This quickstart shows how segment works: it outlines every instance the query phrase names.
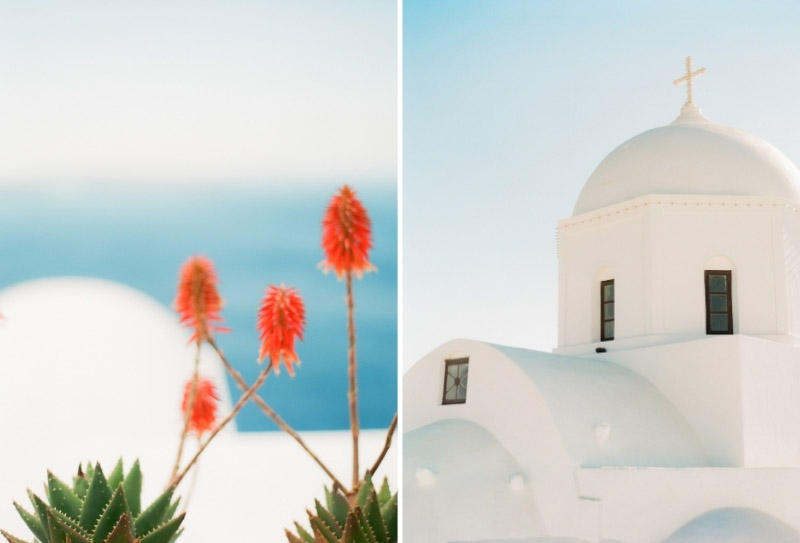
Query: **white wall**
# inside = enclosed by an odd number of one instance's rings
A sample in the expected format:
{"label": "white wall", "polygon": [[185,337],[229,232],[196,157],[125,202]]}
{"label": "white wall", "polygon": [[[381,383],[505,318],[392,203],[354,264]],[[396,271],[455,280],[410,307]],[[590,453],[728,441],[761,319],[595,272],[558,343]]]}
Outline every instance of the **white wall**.
{"label": "white wall", "polygon": [[800,518],[797,514],[797,505],[800,501],[800,469],[776,468],[768,469],[712,468],[602,468],[602,469],[576,469],[576,476],[584,496],[601,500],[602,534],[604,539],[646,543],[654,543],[662,541],[689,521],[710,510],[725,507],[742,507],[756,509],[771,515],[800,531]]}
{"label": "white wall", "polygon": [[[673,336],[681,340],[705,335],[704,269],[714,269],[722,262],[730,262],[732,268],[734,333],[756,335],[800,333],[800,216],[785,200],[774,198],[714,196],[650,195],[560,221],[558,226],[560,279],[559,322],[559,349],[583,347],[582,352],[593,352],[599,341],[599,270],[611,268],[615,280],[616,300],[615,341],[649,336],[654,344]],[[795,295],[787,302],[787,290]],[[613,346],[613,342],[603,342],[605,347]],[[789,313],[793,326],[789,330]]]}

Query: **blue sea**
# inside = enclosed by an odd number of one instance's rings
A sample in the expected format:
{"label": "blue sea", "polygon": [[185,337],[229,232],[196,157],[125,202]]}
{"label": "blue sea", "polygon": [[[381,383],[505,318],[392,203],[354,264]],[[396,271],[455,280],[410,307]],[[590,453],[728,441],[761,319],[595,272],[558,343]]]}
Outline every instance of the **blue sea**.
{"label": "blue sea", "polygon": [[[226,302],[222,317],[232,333],[218,334],[218,343],[248,381],[253,383],[260,368],[255,362],[259,345],[255,329],[255,315],[267,284],[284,284],[296,287],[305,299],[307,314],[305,340],[296,347],[302,363],[294,380],[283,370],[278,378],[269,378],[260,393],[297,430],[333,430],[349,428],[346,367],[347,345],[344,283],[319,271],[321,220],[328,201],[340,184],[333,182],[277,188],[128,188],[91,186],[57,191],[40,188],[0,189],[0,289],[31,279],[56,276],[85,276],[109,279],[143,291],[169,307],[174,299],[179,269],[188,256],[202,254],[214,261],[220,281],[220,292]],[[370,259],[379,269],[354,282],[358,342],[360,418],[362,428],[387,428],[397,408],[397,206],[394,182],[353,185],[368,210],[373,223],[374,248]],[[250,403],[236,419],[240,431],[275,430],[275,425]],[[229,379],[230,396],[237,398],[240,393]]]}

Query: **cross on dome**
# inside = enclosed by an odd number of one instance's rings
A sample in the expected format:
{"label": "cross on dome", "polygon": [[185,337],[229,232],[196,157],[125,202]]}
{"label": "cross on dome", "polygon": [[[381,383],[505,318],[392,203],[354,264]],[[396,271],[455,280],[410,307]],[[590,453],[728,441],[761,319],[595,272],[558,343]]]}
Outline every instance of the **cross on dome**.
{"label": "cross on dome", "polygon": [[693,87],[692,82],[693,78],[705,73],[706,69],[705,67],[701,68],[694,72],[692,72],[691,56],[687,56],[685,61],[686,69],[686,73],[684,76],[673,81],[673,85],[678,85],[684,82],[687,82],[687,100],[685,105],[693,104],[692,89]]}

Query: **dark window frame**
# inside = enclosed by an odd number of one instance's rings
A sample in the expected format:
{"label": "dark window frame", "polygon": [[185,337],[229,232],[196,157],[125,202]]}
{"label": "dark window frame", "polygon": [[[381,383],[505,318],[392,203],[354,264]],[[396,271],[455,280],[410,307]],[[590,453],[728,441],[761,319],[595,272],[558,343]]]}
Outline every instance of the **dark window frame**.
{"label": "dark window frame", "polygon": [[[706,331],[706,335],[728,335],[733,334],[733,319],[732,296],[732,275],[731,270],[704,270],[705,299]],[[711,308],[710,275],[722,275],[726,276],[726,283],[727,289],[725,293],[727,296],[727,307],[726,311],[712,311]],[[713,331],[711,328],[711,318],[712,314],[726,314],[728,318],[728,328],[724,331]]]}
{"label": "dark window frame", "polygon": [[[468,377],[469,369],[469,357],[459,357],[461,358],[447,359],[445,361],[445,370],[443,384],[442,405],[459,404],[466,403],[467,385],[463,385],[464,389],[464,398],[446,399],[448,389],[448,377],[451,366],[461,365],[465,365],[467,369],[464,376]],[[451,386],[461,386],[460,383],[455,383]]]}
{"label": "dark window frame", "polygon": [[[615,333],[615,312],[615,288],[614,279],[600,281],[600,341],[610,341],[614,339]],[[612,318],[605,318],[605,306],[610,303],[614,308]],[[610,300],[605,299],[605,288],[608,284],[614,287],[612,296]],[[610,337],[606,336],[606,323],[609,322],[613,323],[614,331]]]}

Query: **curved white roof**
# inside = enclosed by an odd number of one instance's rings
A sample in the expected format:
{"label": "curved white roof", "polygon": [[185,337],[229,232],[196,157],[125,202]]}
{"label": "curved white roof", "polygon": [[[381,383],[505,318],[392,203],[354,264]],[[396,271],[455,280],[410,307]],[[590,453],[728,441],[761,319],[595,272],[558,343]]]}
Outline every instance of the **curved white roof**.
{"label": "curved white roof", "polygon": [[666,467],[707,466],[708,461],[700,443],[686,420],[673,404],[648,381],[632,371],[608,361],[567,356],[496,345],[491,346],[510,359],[527,375],[547,404],[570,458],[580,467]]}
{"label": "curved white roof", "polygon": [[705,118],[694,105],[686,105],[674,123],[647,131],[632,138],[613,150],[597,167],[585,185],[576,203],[573,216],[649,194],[689,194],[781,197],[800,203],[800,171],[782,152],[764,140],[734,128],[714,123]]}
{"label": "curved white roof", "polygon": [[800,543],[800,534],[788,525],[772,516],[757,510],[745,508],[725,508],[711,511],[697,517],[685,525],[668,538],[664,543],[747,543],[755,541],[764,542]]}

